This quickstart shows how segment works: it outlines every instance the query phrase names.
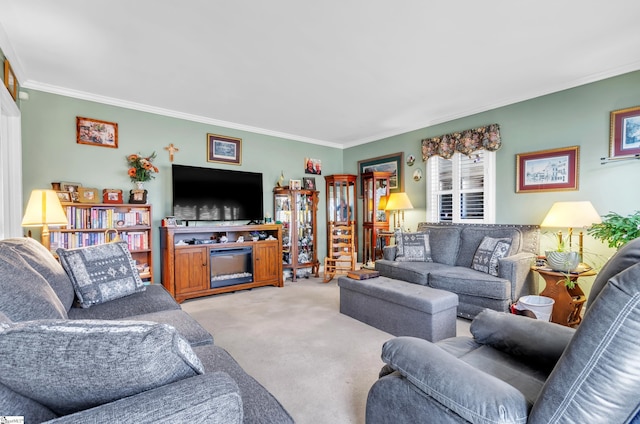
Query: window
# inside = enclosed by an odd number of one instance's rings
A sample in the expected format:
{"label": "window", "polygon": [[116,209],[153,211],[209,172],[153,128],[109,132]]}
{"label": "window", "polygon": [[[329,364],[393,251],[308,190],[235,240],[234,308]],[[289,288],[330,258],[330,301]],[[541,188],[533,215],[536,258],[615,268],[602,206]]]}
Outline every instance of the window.
{"label": "window", "polygon": [[427,162],[427,220],[431,222],[442,222],[495,223],[495,152],[489,152],[485,150],[476,150],[470,157],[457,152],[450,160],[437,156],[431,157]]}

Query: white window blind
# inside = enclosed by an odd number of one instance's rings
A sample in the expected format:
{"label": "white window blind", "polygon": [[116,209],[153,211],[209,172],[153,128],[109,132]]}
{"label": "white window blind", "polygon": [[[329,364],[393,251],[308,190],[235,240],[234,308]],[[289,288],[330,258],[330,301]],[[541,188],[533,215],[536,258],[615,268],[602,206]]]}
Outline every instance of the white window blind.
{"label": "white window blind", "polygon": [[494,223],[495,219],[495,153],[482,150],[477,150],[471,157],[457,153],[449,160],[436,156],[430,158],[427,163],[428,182],[427,187],[427,220],[434,222],[461,222]]}

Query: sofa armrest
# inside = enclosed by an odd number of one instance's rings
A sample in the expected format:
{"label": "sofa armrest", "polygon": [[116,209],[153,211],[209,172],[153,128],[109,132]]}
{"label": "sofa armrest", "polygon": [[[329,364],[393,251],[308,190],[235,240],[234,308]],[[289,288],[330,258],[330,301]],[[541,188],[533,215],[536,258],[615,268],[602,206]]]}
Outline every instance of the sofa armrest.
{"label": "sofa armrest", "polygon": [[501,380],[477,369],[446,352],[434,344],[425,340],[411,337],[397,337],[385,343],[382,350],[382,360],[394,369],[398,371],[423,392],[441,404],[470,422],[526,422],[529,405],[523,394],[518,390]]}
{"label": "sofa armrest", "polygon": [[185,379],[160,387],[112,402],[61,417],[47,422],[56,424],[65,423],[91,422],[100,423],[146,423],[151,424],[161,422],[208,423],[212,422],[223,423],[243,423],[243,405],[237,384],[228,374],[221,372],[215,372]]}
{"label": "sofa armrest", "polygon": [[396,246],[394,245],[383,246],[383,259],[391,261],[394,261],[396,256]]}
{"label": "sofa armrest", "polygon": [[553,368],[573,337],[575,329],[557,324],[521,316],[485,309],[476,316],[471,324],[470,330],[476,342],[487,345],[512,355],[525,359],[532,365],[550,372]]}
{"label": "sofa armrest", "polygon": [[511,300],[515,303],[521,296],[534,294],[538,293],[537,281],[534,277],[531,267],[534,262],[536,257],[533,253],[527,252],[522,252],[498,260],[498,277],[506,279],[511,282]]}

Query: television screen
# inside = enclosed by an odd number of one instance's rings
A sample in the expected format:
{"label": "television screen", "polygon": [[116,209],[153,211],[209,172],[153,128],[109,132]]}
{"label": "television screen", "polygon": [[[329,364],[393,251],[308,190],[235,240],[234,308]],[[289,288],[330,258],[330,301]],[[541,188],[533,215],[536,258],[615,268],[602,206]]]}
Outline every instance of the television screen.
{"label": "television screen", "polygon": [[263,186],[261,173],[228,170],[180,165],[173,164],[172,169],[173,191],[173,215],[178,219],[186,221],[261,221],[263,217]]}

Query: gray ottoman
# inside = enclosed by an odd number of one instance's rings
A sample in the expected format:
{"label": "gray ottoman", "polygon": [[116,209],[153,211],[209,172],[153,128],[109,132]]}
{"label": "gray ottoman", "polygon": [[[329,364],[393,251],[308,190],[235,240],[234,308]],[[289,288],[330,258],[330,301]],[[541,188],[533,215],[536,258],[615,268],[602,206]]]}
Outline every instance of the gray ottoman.
{"label": "gray ottoman", "polygon": [[442,339],[456,336],[456,313],[458,302],[458,296],[450,292],[404,281],[391,279],[386,277],[379,277],[366,280],[356,280],[343,276],[338,279],[338,285],[340,289],[340,312],[372,326],[396,336],[412,336],[422,338],[434,342]]}

